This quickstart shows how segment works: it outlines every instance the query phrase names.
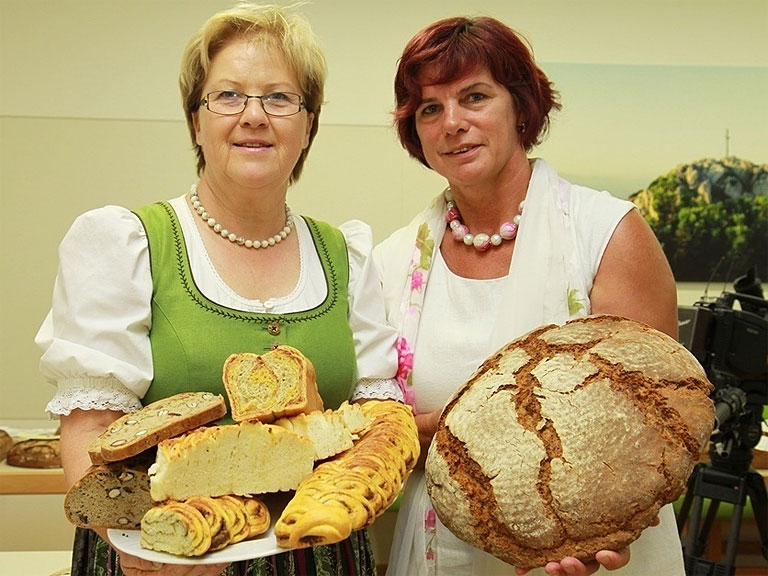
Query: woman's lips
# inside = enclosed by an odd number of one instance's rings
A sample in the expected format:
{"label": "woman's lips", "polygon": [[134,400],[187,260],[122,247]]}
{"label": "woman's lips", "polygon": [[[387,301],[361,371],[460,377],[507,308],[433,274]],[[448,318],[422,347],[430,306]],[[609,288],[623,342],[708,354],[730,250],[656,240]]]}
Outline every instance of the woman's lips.
{"label": "woman's lips", "polygon": [[457,147],[445,153],[445,155],[452,156],[460,156],[466,154],[475,150],[478,148],[478,145],[472,145],[470,144],[458,147]]}
{"label": "woman's lips", "polygon": [[249,141],[247,142],[237,142],[233,145],[236,147],[250,149],[262,149],[271,147],[271,144],[265,142],[257,141],[253,142]]}

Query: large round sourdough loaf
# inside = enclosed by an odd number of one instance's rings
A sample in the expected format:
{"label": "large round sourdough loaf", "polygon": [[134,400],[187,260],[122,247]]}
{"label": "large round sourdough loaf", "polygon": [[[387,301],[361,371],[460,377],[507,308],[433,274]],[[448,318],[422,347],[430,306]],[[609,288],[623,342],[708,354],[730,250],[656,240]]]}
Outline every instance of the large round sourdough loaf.
{"label": "large round sourdough loaf", "polygon": [[634,541],[653,520],[661,507],[681,495],[690,473],[712,431],[714,416],[710,384],[697,360],[677,341],[646,325],[619,317],[600,315],[573,320],[564,325],[542,327],[508,344],[488,359],[453,397],[444,409],[426,461],[427,489],[440,520],[458,537],[515,566],[529,568],[571,556],[586,560],[602,549],[619,549]]}

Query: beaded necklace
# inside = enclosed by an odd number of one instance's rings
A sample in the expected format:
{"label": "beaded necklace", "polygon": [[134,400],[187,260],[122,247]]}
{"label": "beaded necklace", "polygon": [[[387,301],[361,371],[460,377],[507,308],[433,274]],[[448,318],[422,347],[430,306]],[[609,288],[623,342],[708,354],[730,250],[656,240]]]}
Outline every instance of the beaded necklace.
{"label": "beaded necklace", "polygon": [[233,243],[246,248],[267,248],[275,245],[279,243],[289,235],[294,226],[293,216],[287,204],[285,206],[286,221],[282,230],[277,234],[264,240],[254,240],[246,239],[229,231],[216,221],[207,211],[200,201],[197,192],[199,183],[194,183],[189,192],[189,196],[194,210],[209,227],[216,233]]}
{"label": "beaded necklace", "polygon": [[474,246],[475,249],[481,252],[488,250],[492,246],[497,246],[501,245],[503,241],[507,241],[515,239],[519,228],[520,219],[523,211],[524,201],[521,202],[518,209],[518,213],[514,216],[513,220],[502,223],[498,232],[491,235],[484,233],[472,234],[469,229],[462,221],[460,212],[454,202],[450,188],[445,191],[446,207],[445,220],[449,227],[455,240],[463,242],[466,246]]}

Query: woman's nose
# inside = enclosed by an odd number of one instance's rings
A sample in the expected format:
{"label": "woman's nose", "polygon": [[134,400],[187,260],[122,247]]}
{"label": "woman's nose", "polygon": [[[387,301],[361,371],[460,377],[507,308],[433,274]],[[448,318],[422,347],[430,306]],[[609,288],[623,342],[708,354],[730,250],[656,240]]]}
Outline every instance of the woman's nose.
{"label": "woman's nose", "polygon": [[259,125],[267,122],[268,116],[264,110],[261,100],[258,98],[250,98],[246,103],[245,109],[243,111],[240,116],[240,123],[244,125]]}
{"label": "woman's nose", "polygon": [[453,103],[445,104],[443,116],[443,129],[446,134],[453,134],[467,129],[467,124],[465,112],[461,106]]}

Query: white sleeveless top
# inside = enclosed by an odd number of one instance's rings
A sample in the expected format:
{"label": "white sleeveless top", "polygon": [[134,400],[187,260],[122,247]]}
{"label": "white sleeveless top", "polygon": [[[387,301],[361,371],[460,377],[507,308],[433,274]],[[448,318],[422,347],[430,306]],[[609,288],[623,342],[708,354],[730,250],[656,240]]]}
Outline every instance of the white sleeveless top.
{"label": "white sleeveless top", "polygon": [[[463,279],[449,271],[439,252],[441,233],[434,238],[435,252],[424,294],[413,356],[412,384],[417,412],[426,412],[442,408],[455,390],[464,383],[484,360],[505,342],[544,322],[561,321],[547,304],[564,277],[552,282],[553,273],[557,272],[558,241],[568,242],[571,250],[566,280],[573,280],[584,300],[580,315],[591,313],[588,296],[606,247],[617,225],[634,205],[609,194],[573,185],[563,204],[567,215],[567,227],[563,230],[550,228],[559,221],[549,216],[547,204],[538,203],[539,211],[528,201],[511,270],[515,274],[491,280]],[[459,540],[433,516],[421,468],[411,473],[401,502],[386,576],[474,576],[515,575],[513,567]],[[443,205],[438,198],[432,205],[376,248],[374,259],[383,287],[389,321],[401,331],[404,323],[403,288],[409,286],[409,264],[414,248],[414,241],[423,222],[442,227]],[[609,573],[618,576],[645,576],[649,574],[684,576],[682,553],[672,505],[661,509],[659,526],[647,528],[631,546],[631,560],[627,566]],[[535,180],[558,184],[557,176],[543,160],[536,160],[528,196],[548,193],[535,185]],[[545,576],[543,568],[529,571],[529,576]],[[531,232],[526,241],[524,225]],[[608,574],[602,567],[596,574]]]}
{"label": "white sleeveless top", "polygon": [[[456,275],[448,268],[438,248],[435,255],[420,322],[420,331],[425,336],[417,341],[414,355],[413,378],[416,394],[416,407],[418,413],[432,412],[445,406],[453,391],[463,384],[488,355],[491,321],[499,307],[503,293],[502,288],[507,276],[489,280],[468,279]],[[429,338],[430,334],[439,334],[440,338]]]}

